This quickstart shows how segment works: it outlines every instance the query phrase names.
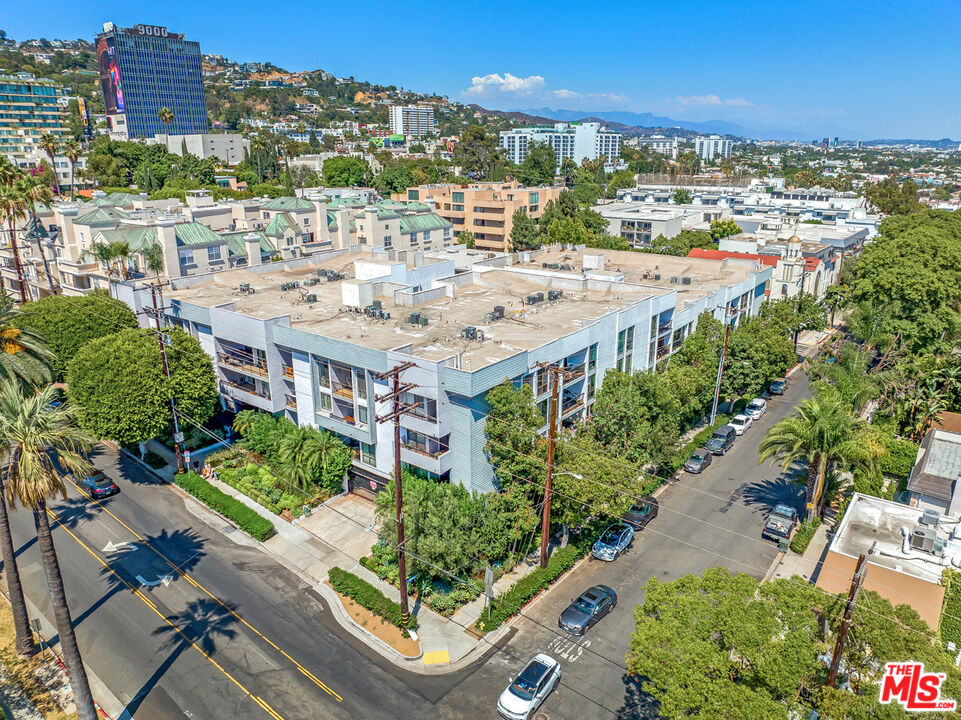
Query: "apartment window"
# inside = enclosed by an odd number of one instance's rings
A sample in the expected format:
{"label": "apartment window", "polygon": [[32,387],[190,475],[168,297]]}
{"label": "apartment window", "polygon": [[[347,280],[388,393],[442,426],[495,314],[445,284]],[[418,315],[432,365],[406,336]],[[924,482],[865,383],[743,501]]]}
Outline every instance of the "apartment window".
{"label": "apartment window", "polygon": [[452,192],[452,203],[464,203],[464,192]]}
{"label": "apartment window", "polygon": [[361,456],[361,462],[368,465],[374,466],[376,462],[374,446],[366,443],[360,442]]}
{"label": "apartment window", "polygon": [[549,384],[549,375],[546,371],[542,370],[537,373],[537,382],[536,395],[540,395],[547,392]]}
{"label": "apartment window", "polygon": [[356,393],[358,398],[362,400],[367,400],[367,386],[365,376],[363,370],[355,370],[356,386],[357,384]]}
{"label": "apartment window", "polygon": [[383,240],[384,247],[387,248],[391,248],[392,246],[392,240],[390,236],[385,236]]}
{"label": "apartment window", "polygon": [[330,387],[330,375],[329,366],[326,361],[318,362],[318,383],[321,387],[328,388]]}
{"label": "apartment window", "polygon": [[362,405],[357,405],[358,417],[358,424],[367,424],[368,420],[368,411],[367,407]]}
{"label": "apartment window", "polygon": [[597,359],[597,343],[591,345],[589,350],[588,357],[588,371],[592,372],[596,369]]}
{"label": "apartment window", "polygon": [[529,192],[529,204],[536,206],[539,202],[539,192]]}
{"label": "apartment window", "polygon": [[528,208],[528,213],[532,214],[538,212],[540,206],[536,205],[530,205]]}
{"label": "apartment window", "polygon": [[456,212],[463,212],[464,210],[464,205],[460,204],[457,204],[453,205],[452,210]]}
{"label": "apartment window", "polygon": [[221,246],[207,247],[208,262],[216,262],[222,260],[221,251]]}
{"label": "apartment window", "polygon": [[415,201],[419,200],[419,190],[408,189],[408,200],[412,200]]}
{"label": "apartment window", "polygon": [[320,399],[320,406],[322,410],[327,412],[331,411],[332,407],[332,403],[331,396],[322,392],[319,397]]}
{"label": "apartment window", "polygon": [[443,235],[445,239],[449,238],[451,234],[451,228],[444,228]]}
{"label": "apartment window", "polygon": [[179,252],[179,259],[181,265],[191,265],[194,263],[193,250],[191,249],[180,249]]}
{"label": "apartment window", "polygon": [[306,227],[310,225],[310,218],[308,217],[304,217],[303,220],[303,225]]}

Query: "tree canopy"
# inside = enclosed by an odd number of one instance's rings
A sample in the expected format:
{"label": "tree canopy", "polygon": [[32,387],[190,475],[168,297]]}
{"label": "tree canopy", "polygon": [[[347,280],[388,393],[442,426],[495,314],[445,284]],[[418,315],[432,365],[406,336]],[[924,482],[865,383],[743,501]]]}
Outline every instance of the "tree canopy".
{"label": "tree canopy", "polygon": [[370,174],[370,169],[366,161],[360,158],[348,156],[337,156],[325,160],[323,164],[324,181],[328,186],[341,187],[350,187],[362,185],[366,182]]}
{"label": "tree canopy", "polygon": [[84,345],[92,340],[112,334],[122,329],[138,327],[136,317],[130,308],[122,301],[112,298],[103,291],[96,291],[83,296],[52,295],[26,304],[21,315],[15,319],[18,326],[32,329],[43,337],[56,356],[53,366],[57,379],[62,380],[66,373],[67,365]]}
{"label": "tree canopy", "polygon": [[166,349],[171,378],[164,377],[156,333],[134,329],[128,329],[90,341],[79,350],[68,365],[67,377],[71,404],[75,407],[79,424],[97,437],[125,443],[146,441],[156,435],[171,422],[170,398],[174,397],[178,410],[195,422],[202,423],[214,413],[218,399],[216,378],[210,359],[196,339],[179,329],[170,329],[169,334],[171,343]]}
{"label": "tree canopy", "polygon": [[555,152],[552,146],[546,142],[536,142],[529,145],[526,157],[521,164],[513,168],[513,173],[517,180],[523,184],[529,186],[547,185],[552,184],[555,176],[557,164]]}

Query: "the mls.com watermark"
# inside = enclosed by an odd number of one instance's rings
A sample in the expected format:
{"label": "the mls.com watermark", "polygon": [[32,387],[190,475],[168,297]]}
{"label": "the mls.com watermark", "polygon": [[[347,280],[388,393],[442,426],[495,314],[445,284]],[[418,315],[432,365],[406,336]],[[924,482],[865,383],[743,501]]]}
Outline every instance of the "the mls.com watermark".
{"label": "the mls.com watermark", "polygon": [[933,711],[956,710],[957,701],[953,699],[942,699],[940,695],[942,683],[946,677],[944,673],[925,673],[923,663],[886,663],[880,691],[880,700],[881,704],[899,703],[908,711],[922,712]]}

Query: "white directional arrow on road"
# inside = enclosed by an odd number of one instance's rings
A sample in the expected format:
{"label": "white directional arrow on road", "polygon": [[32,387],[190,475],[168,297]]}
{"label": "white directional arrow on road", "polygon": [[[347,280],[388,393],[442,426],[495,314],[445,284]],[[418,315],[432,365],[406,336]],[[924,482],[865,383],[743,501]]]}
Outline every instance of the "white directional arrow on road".
{"label": "white directional arrow on road", "polygon": [[139,575],[135,577],[140,584],[146,587],[151,587],[156,586],[162,583],[166,587],[168,588],[173,579],[172,575],[161,576],[156,579],[157,580],[149,581]]}
{"label": "white directional arrow on road", "polygon": [[102,551],[106,553],[130,550],[136,550],[134,544],[127,542],[119,542],[115,543],[112,541],[108,541],[108,542]]}

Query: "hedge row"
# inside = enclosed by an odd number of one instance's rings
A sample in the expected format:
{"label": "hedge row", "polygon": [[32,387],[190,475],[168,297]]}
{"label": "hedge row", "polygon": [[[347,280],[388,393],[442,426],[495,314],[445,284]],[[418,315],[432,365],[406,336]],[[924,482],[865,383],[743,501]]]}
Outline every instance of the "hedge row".
{"label": "hedge row", "polygon": [[519,611],[540,592],[551,584],[585,555],[599,533],[589,531],[563,548],[556,549],[549,559],[546,569],[539,567],[519,580],[506,591],[491,601],[489,612],[483,612],[476,624],[477,629],[485,632],[494,630]]}
{"label": "hedge row", "polygon": [[255,511],[212,485],[205,479],[193,472],[186,472],[175,476],[175,483],[180,487],[212,509],[229,519],[253,538],[262,542],[274,535],[275,531],[273,524]]}
{"label": "hedge row", "polygon": [[795,554],[803,555],[806,549],[821,523],[820,517],[816,517],[811,521],[804,521],[790,542],[790,548]]}
{"label": "hedge row", "polygon": [[[331,586],[334,590],[352,600],[396,627],[404,629],[400,604],[389,599],[378,589],[360,577],[337,567],[331,567],[328,575]],[[418,626],[417,618],[412,615],[406,629],[416,630]]]}
{"label": "hedge row", "polygon": [[939,631],[941,641],[946,646],[948,642],[953,642],[956,646],[961,646],[961,572],[947,567],[943,572],[941,581],[945,588],[944,601],[940,620]]}

